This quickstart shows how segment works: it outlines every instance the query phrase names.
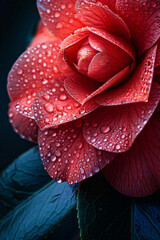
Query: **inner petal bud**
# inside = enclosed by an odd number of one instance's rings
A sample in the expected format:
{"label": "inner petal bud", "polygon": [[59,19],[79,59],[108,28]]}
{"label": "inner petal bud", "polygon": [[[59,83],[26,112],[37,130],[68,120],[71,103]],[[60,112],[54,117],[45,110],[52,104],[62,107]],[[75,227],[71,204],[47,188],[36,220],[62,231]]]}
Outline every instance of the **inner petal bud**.
{"label": "inner petal bud", "polygon": [[77,68],[78,70],[81,74],[86,75],[88,74],[88,68],[90,63],[92,59],[95,55],[98,52],[90,46],[89,43],[85,45],[80,48],[77,55]]}

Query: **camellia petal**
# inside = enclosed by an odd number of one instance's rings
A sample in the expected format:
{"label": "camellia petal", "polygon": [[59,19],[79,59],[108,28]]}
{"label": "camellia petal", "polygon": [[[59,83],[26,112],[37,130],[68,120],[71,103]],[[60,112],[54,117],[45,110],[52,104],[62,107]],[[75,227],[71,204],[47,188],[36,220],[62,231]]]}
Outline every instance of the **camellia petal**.
{"label": "camellia petal", "polygon": [[154,68],[156,55],[157,47],[155,46],[149,51],[148,52],[141,64],[138,65],[135,71],[128,81],[121,86],[118,87],[108,92],[103,93],[99,96],[97,96],[96,102],[103,106],[119,105],[137,102],[147,102],[149,96],[153,78],[154,72]]}
{"label": "camellia petal", "polygon": [[[79,102],[83,104],[98,94],[110,87],[122,81],[132,72],[135,62],[135,57],[134,52],[131,45],[129,45],[125,40],[116,37],[108,33],[101,29],[98,29],[86,27],[75,32],[75,34],[70,36],[62,42],[61,56],[58,57],[59,61],[59,65],[61,69],[65,69],[63,74],[68,74],[73,76],[71,76],[65,79],[65,87],[71,96]],[[118,74],[117,74],[111,79],[102,85],[92,79],[85,77],[80,76],[75,74],[73,75],[73,70],[71,70],[70,65],[71,51],[73,55],[73,50],[70,48],[79,41],[88,36],[89,44],[96,50],[99,51],[99,50],[103,51],[108,42],[110,44],[114,45],[122,51],[122,53],[126,54],[131,61],[127,64],[130,66],[125,68]],[[95,41],[98,37],[99,42]],[[103,45],[106,40],[106,45]]]}
{"label": "camellia petal", "polygon": [[12,103],[11,103],[9,107],[9,116],[10,122],[12,125],[15,131],[16,132],[23,138],[24,138],[30,141],[37,142],[38,134],[38,127],[34,120],[30,118],[25,117],[21,114],[17,112]]}
{"label": "camellia petal", "polygon": [[89,102],[84,105],[83,106],[76,101],[68,94],[64,88],[62,83],[58,81],[54,80],[53,80],[48,88],[42,88],[38,93],[35,99],[33,104],[35,119],[37,123],[41,129],[47,128],[67,122],[80,118],[96,109],[99,105],[92,101]]}
{"label": "camellia petal", "polygon": [[77,0],[75,7],[76,10],[79,17],[83,23],[87,26],[94,27],[106,30],[106,31],[111,33],[115,35],[123,37],[129,40],[131,36],[128,28],[122,18],[110,10],[107,6],[108,5],[102,5],[102,3],[101,2],[97,2],[90,0],[91,1],[83,0]]}
{"label": "camellia petal", "polygon": [[141,197],[146,196],[154,192],[159,189],[160,183],[160,129],[159,125],[160,119],[160,113],[156,112],[153,116],[147,125],[137,138],[133,145],[128,151],[117,156],[112,163],[110,163],[107,167],[103,169],[103,173],[111,185],[120,192],[126,195],[137,197]]}
{"label": "camellia petal", "polygon": [[115,12],[115,8],[116,0],[99,0],[99,3],[100,1],[103,5],[107,5],[113,12]]}
{"label": "camellia petal", "polygon": [[160,98],[160,87],[158,84],[154,83],[151,91],[149,101],[146,103],[140,103],[128,104],[120,106],[102,107],[90,114],[86,117],[83,131],[84,133],[84,137],[88,143],[97,148],[97,149],[120,153],[128,150],[131,146],[138,135],[143,129],[151,117],[157,106],[159,102]]}
{"label": "camellia petal", "polygon": [[51,1],[43,0],[37,0],[37,4],[41,18],[44,24],[45,25],[46,25],[48,29],[52,31],[53,34],[62,39],[63,39],[73,32],[78,28],[84,27],[83,26],[83,25],[79,20],[76,13],[75,8],[74,9],[76,0],[49,0]]}
{"label": "camellia petal", "polygon": [[39,130],[39,136],[38,138],[40,153],[44,166],[44,167],[52,178],[59,182],[66,181],[71,184],[78,182],[86,178],[90,177],[97,172],[111,161],[112,161],[115,156],[115,154],[97,150],[86,142],[83,137],[82,132],[82,127],[83,123],[81,119],[69,123],[58,126],[55,129]]}
{"label": "camellia petal", "polygon": [[33,100],[41,87],[46,86],[52,79],[63,76],[59,70],[56,61],[57,54],[59,50],[59,46],[60,42],[58,41],[54,42],[47,42],[39,44],[32,48],[30,48],[20,56],[20,57],[14,65],[11,70],[8,77],[8,92],[10,97],[12,101],[17,102],[16,107],[17,111],[21,112],[25,116],[33,118],[32,106]]}
{"label": "camellia petal", "polygon": [[[79,103],[84,104],[95,96],[104,91],[108,88],[122,81],[127,78],[127,77],[130,72],[130,71],[129,67],[127,67],[120,72],[105,83],[102,85],[101,85],[97,82],[87,78],[80,76],[76,75],[65,78],[64,83],[64,85],[66,89],[73,98],[79,102]],[[100,104],[102,103],[99,100],[98,96],[96,100],[95,98],[94,101],[100,102]]]}
{"label": "camellia petal", "polygon": [[160,67],[160,38],[157,43],[157,53],[156,58],[155,67]]}
{"label": "camellia petal", "polygon": [[148,49],[153,46],[159,38],[160,36],[160,1],[158,0],[146,0],[142,1],[126,0],[117,0],[116,3],[116,10],[119,15],[123,18],[129,28],[131,32],[132,37],[132,41],[136,47],[137,53],[141,54],[147,49]]}
{"label": "camellia petal", "polygon": [[57,40],[55,36],[49,31],[47,27],[43,25],[42,21],[41,20],[38,26],[37,31],[29,46],[30,47],[37,46],[35,45],[48,41],[46,42],[50,41],[54,41]]}

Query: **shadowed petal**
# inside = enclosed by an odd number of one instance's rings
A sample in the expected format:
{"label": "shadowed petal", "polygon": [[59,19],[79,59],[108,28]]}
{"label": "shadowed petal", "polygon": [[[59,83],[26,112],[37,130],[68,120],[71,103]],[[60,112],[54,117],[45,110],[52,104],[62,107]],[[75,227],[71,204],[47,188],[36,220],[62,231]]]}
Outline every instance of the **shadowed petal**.
{"label": "shadowed petal", "polygon": [[82,127],[83,123],[81,119],[69,123],[58,126],[54,129],[44,130],[39,130],[39,136],[38,138],[40,153],[44,166],[44,167],[52,178],[59,182],[62,181],[66,181],[71,184],[78,182],[86,178],[90,177],[97,172],[111,161],[112,161],[115,156],[115,154],[97,150],[86,142],[83,137],[82,132]]}
{"label": "shadowed petal", "polygon": [[91,1],[83,0],[77,0],[75,8],[79,17],[83,23],[87,26],[99,28],[103,29],[115,35],[123,37],[127,39],[130,39],[130,34],[129,30],[127,26],[121,17],[111,11],[107,5],[103,5],[100,2],[96,3],[90,0]]}
{"label": "shadowed petal", "polygon": [[154,67],[157,47],[155,46],[149,51],[148,52],[141,64],[138,65],[137,68],[131,77],[127,82],[115,89],[108,92],[106,92],[102,94],[96,98],[96,102],[103,106],[118,105],[129,103],[140,102],[147,102],[149,96],[153,78],[154,72]]}
{"label": "shadowed petal", "polygon": [[124,20],[129,28],[131,32],[132,38],[132,40],[139,54],[141,54],[147,49],[148,49],[153,46],[160,36],[160,1],[158,0],[146,0],[142,1],[128,0],[117,0],[116,3],[116,8],[117,12]]}
{"label": "shadowed petal", "polygon": [[42,0],[37,0],[37,4],[42,21],[53,34],[62,39],[63,39],[73,32],[77,29],[83,27],[83,25],[79,20],[77,17],[75,9],[75,4],[76,0],[52,0],[48,1]]}
{"label": "shadowed petal", "polygon": [[12,125],[16,133],[18,133],[21,137],[26,139],[30,141],[37,142],[38,134],[38,127],[34,120],[30,118],[25,117],[21,114],[16,111],[12,103],[11,103],[9,107],[9,116],[10,122]]}
{"label": "shadowed petal", "polygon": [[86,117],[83,132],[84,130],[84,137],[88,143],[95,147],[99,149],[108,151],[113,152],[123,152],[128,150],[131,146],[135,140],[138,135],[143,129],[155,110],[159,102],[160,98],[160,86],[155,83],[152,88],[150,95],[149,101],[146,103],[138,103],[128,104],[120,106],[102,107],[93,112]]}
{"label": "shadowed petal", "polygon": [[113,162],[109,164],[105,169],[104,167],[103,173],[112,186],[122,193],[126,195],[137,197],[141,197],[146,196],[153,193],[160,188],[160,125],[159,127],[160,120],[160,113],[156,112],[153,116],[147,125],[142,132],[137,138],[133,145],[128,151],[117,156]]}
{"label": "shadowed petal", "polygon": [[36,46],[36,45],[44,42],[53,41],[57,40],[55,36],[49,31],[47,27],[43,25],[42,21],[40,21],[35,35],[31,42],[29,46],[30,47]]}

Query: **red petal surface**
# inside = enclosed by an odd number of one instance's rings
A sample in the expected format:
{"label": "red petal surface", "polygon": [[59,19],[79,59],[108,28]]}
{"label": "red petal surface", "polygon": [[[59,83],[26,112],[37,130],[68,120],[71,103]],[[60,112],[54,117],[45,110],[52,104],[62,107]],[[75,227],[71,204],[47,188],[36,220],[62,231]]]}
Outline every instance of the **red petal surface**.
{"label": "red petal surface", "polygon": [[98,106],[95,102],[91,101],[82,106],[69,95],[64,88],[62,83],[54,80],[53,81],[48,88],[42,88],[38,93],[34,101],[34,106],[33,104],[35,119],[37,123],[41,129],[47,128],[67,122],[72,121],[78,118],[80,118],[96,109],[99,105]]}
{"label": "red petal surface", "polygon": [[44,24],[45,25],[46,25],[48,29],[52,31],[54,35],[63,39],[73,32],[77,29],[83,27],[83,25],[79,20],[76,13],[75,8],[74,9],[76,0],[49,0],[51,1],[43,0],[37,0],[37,4],[41,18]]}
{"label": "red petal surface", "polygon": [[53,79],[61,76],[62,75],[59,71],[58,67],[56,64],[56,59],[59,48],[60,41],[54,42],[48,42],[40,44],[34,47],[29,49],[21,55],[12,68],[9,74],[8,81],[8,92],[11,100],[16,102],[16,109],[24,115],[29,117],[33,117],[32,106],[33,100],[41,87],[45,86]]}
{"label": "red petal surface", "polygon": [[25,117],[16,111],[12,103],[11,102],[9,109],[9,116],[10,122],[12,125],[15,131],[16,132],[23,138],[24,138],[30,141],[37,142],[38,134],[38,127],[34,120],[29,118]]}
{"label": "red petal surface", "polygon": [[96,100],[98,104],[105,106],[127,104],[125,103],[143,102],[147,102],[148,100],[149,95],[152,83],[152,81],[154,73],[154,68],[156,53],[156,46],[149,51],[148,52],[141,64],[138,65],[137,68],[134,73],[128,81],[121,86],[115,89],[108,92],[103,93],[102,95],[98,96]]}
{"label": "red petal surface", "polygon": [[160,113],[155,113],[151,119],[140,135],[138,136],[136,140],[132,146],[128,151],[117,156],[114,161],[105,168],[104,167],[103,173],[112,186],[122,193],[130,196],[141,197],[146,196],[154,192],[159,189],[160,183],[160,125],[159,127],[160,119]]}
{"label": "red petal surface", "polygon": [[37,31],[29,47],[32,47],[43,42],[54,41],[56,40],[55,36],[49,31],[47,27],[43,25],[42,21],[41,20],[38,26]]}
{"label": "red petal surface", "polygon": [[160,86],[155,83],[152,88],[150,95],[149,101],[146,103],[139,103],[122,105],[120,106],[102,107],[87,116],[85,120],[84,129],[84,137],[88,143],[97,148],[101,150],[104,150],[112,152],[122,152],[126,151],[130,148],[133,143],[135,139],[142,130],[146,124],[149,120],[156,108],[159,102],[160,98]]}
{"label": "red petal surface", "polygon": [[156,58],[155,67],[160,67],[160,38],[157,43],[157,53]]}
{"label": "red petal surface", "polygon": [[[69,77],[65,79],[65,87],[71,96],[79,102],[83,104],[93,97],[105,90],[111,86],[118,83],[122,80],[122,81],[129,75],[132,70],[134,66],[135,58],[134,53],[132,49],[132,46],[128,45],[127,42],[108,33],[101,29],[101,30],[93,28],[83,28],[85,29],[78,30],[75,35],[75,42],[71,42],[74,41],[74,35],[69,36],[69,37],[62,42],[63,49],[68,47],[68,50],[72,43],[74,43],[78,42],[78,40],[86,37],[89,35],[89,31],[91,32],[89,38],[90,45],[96,50],[99,51],[99,50],[104,51],[105,49],[104,44],[103,46],[102,41],[108,41],[108,42],[113,44],[118,47],[130,56],[133,60],[133,62],[129,70],[128,68],[127,68],[122,71],[111,79],[107,81],[104,85],[100,85],[99,83],[88,78],[82,77],[78,75],[76,75]],[[68,71],[68,66],[65,58],[63,58],[64,54],[64,49],[63,52],[61,56],[59,56],[59,65],[62,69],[60,70],[65,69],[67,74],[72,74],[73,74],[73,70],[70,70],[70,73]],[[97,38],[100,39],[104,39],[100,41],[96,41]],[[67,50],[67,51],[71,53],[72,51]],[[92,37],[92,36],[96,35],[96,37]]]}
{"label": "red petal surface", "polygon": [[75,9],[77,10],[77,13],[82,22],[87,26],[94,27],[106,30],[106,31],[118,36],[125,37],[126,39],[130,39],[130,35],[131,36],[128,28],[123,19],[113,12],[106,6],[108,5],[102,5],[102,3],[98,2],[99,3],[95,3],[95,1],[89,0],[91,1],[83,0],[77,0]]}
{"label": "red petal surface", "polygon": [[40,153],[44,166],[50,176],[59,182],[66,181],[71,184],[78,182],[86,178],[90,177],[97,172],[102,168],[108,164],[116,155],[112,153],[107,153],[103,151],[100,151],[89,145],[84,139],[82,133],[82,125],[83,123],[81,119],[69,123],[58,126],[59,127],[55,129],[43,130],[39,130],[39,138],[38,138]]}
{"label": "red petal surface", "polygon": [[107,5],[113,12],[115,12],[115,8],[116,0],[99,0],[99,3],[100,1],[103,5]]}
{"label": "red petal surface", "polygon": [[146,0],[142,1],[128,0],[117,0],[116,3],[116,8],[117,12],[124,20],[129,28],[131,32],[132,38],[132,40],[139,54],[141,54],[147,49],[148,49],[153,46],[153,44],[157,41],[160,36],[160,1],[158,0]]}
{"label": "red petal surface", "polygon": [[101,82],[105,82],[118,73],[123,69],[126,67],[131,65],[132,61],[131,57],[123,50],[119,47],[103,38],[94,34],[90,34],[89,37],[89,42],[92,47],[97,50],[101,51],[95,55],[92,59],[89,66],[88,71],[88,76],[91,78]]}

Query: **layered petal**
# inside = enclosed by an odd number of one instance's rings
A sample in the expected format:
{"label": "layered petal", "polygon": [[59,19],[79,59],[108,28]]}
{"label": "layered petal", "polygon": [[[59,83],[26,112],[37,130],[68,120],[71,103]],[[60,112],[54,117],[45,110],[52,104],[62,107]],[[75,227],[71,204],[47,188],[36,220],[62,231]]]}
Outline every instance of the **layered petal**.
{"label": "layered petal", "polygon": [[147,0],[143,1],[125,0],[117,0],[116,3],[116,9],[117,13],[121,16],[126,23],[129,28],[131,32],[132,37],[132,41],[138,53],[141,54],[147,49],[151,48],[159,38],[160,36],[160,1],[158,0]]}
{"label": "layered petal", "polygon": [[149,97],[151,87],[154,74],[154,68],[156,55],[157,47],[155,46],[149,51],[148,52],[143,60],[137,67],[135,71],[128,81],[122,85],[108,92],[105,92],[96,98],[96,102],[101,105],[104,106],[116,105],[120,105],[128,103],[141,102],[147,102]]}
{"label": "layered petal", "polygon": [[160,67],[160,38],[157,43],[157,53],[156,58],[155,67]]}
{"label": "layered petal", "polygon": [[128,104],[120,106],[102,107],[90,114],[86,117],[84,126],[83,131],[84,137],[88,143],[98,149],[113,152],[123,152],[128,150],[131,146],[135,140],[135,139],[143,129],[151,117],[153,113],[158,105],[160,98],[160,86],[155,83],[152,88],[150,95],[149,101],[146,103],[140,103]]}
{"label": "layered petal", "polygon": [[106,5],[114,12],[115,12],[115,8],[116,0],[101,0],[97,1],[100,2],[104,5]]}
{"label": "layered petal", "polygon": [[54,41],[57,40],[55,37],[42,22],[41,20],[38,25],[38,27],[36,33],[29,46],[30,47],[37,46],[35,45],[48,41],[46,42],[50,41]]}
{"label": "layered petal", "polygon": [[86,178],[90,177],[97,172],[111,161],[112,161],[115,156],[115,154],[97,150],[86,142],[83,137],[82,132],[82,127],[83,123],[81,119],[69,123],[58,126],[54,129],[44,130],[39,130],[39,136],[38,138],[40,153],[44,166],[44,167],[52,178],[59,182],[66,181],[71,184],[78,182]]}
{"label": "layered petal", "polygon": [[102,5],[102,3],[101,2],[97,2],[90,0],[91,1],[83,0],[77,0],[76,3],[75,8],[77,11],[77,15],[86,26],[94,27],[106,30],[106,31],[118,36],[125,37],[123,38],[130,39],[131,35],[127,26],[121,17],[110,10],[110,8],[106,5]]}
{"label": "layered petal", "polygon": [[83,106],[73,99],[66,91],[63,86],[63,83],[59,82],[60,81],[53,80],[47,88],[45,87],[40,90],[36,96],[33,104],[35,120],[41,129],[47,128],[77,119],[82,117],[96,109],[99,105],[97,104],[93,101],[88,102],[84,105]]}
{"label": "layered petal", "polygon": [[153,116],[147,125],[142,132],[137,138],[133,145],[128,151],[117,156],[113,162],[109,164],[105,169],[104,167],[103,173],[112,186],[122,193],[126,195],[137,197],[141,197],[146,196],[153,193],[160,188],[160,128],[159,124],[160,120],[160,113],[156,112]]}
{"label": "layered petal", "polygon": [[9,118],[10,122],[12,125],[14,129],[21,137],[30,141],[37,142],[38,134],[38,127],[35,121],[32,119],[25,117],[21,114],[17,112],[12,103],[11,103],[9,107]]}
{"label": "layered petal", "polygon": [[37,4],[42,21],[53,34],[62,39],[63,39],[73,32],[77,29],[83,27],[83,25],[78,18],[76,14],[75,7],[74,9],[76,0],[52,0],[48,1],[44,0],[37,0]]}
{"label": "layered petal", "polygon": [[62,77],[62,73],[59,70],[56,61],[57,54],[59,50],[59,46],[60,42],[56,40],[55,42],[47,42],[39,44],[34,47],[29,49],[21,55],[12,68],[9,74],[8,79],[8,92],[11,99],[14,103],[16,109],[22,114],[28,117],[34,118],[32,106],[34,98],[41,87],[45,86],[53,79]]}
{"label": "layered petal", "polygon": [[[62,42],[61,54],[58,59],[59,59],[59,65],[61,69],[64,69],[64,74],[69,74],[72,76],[65,79],[65,87],[69,94],[79,102],[83,104],[95,96],[108,88],[125,80],[132,71],[135,63],[135,57],[134,52],[131,45],[124,40],[116,37],[108,33],[101,29],[91,28],[90,27],[79,30],[74,33],[76,34],[70,36]],[[82,77],[77,74],[73,74],[73,68],[71,71],[71,65],[72,59],[70,59],[72,54],[75,55],[73,49],[73,45],[76,49],[75,44],[88,37],[91,47],[97,51],[101,52],[101,54],[108,52],[107,46],[113,46],[120,54],[124,58],[122,62],[117,64],[119,67],[119,71],[122,67],[123,70],[112,78],[108,79],[108,81],[102,85],[97,82],[86,77]],[[97,66],[101,67],[102,73],[106,74],[104,66],[100,66],[100,63],[94,58],[97,58],[97,54],[93,59],[93,64],[89,64],[95,66],[95,61],[97,64],[96,68],[92,67],[89,67],[89,74],[98,77],[98,73]],[[116,55],[115,61],[118,62]],[[75,40],[72,41],[74,38],[75,35]],[[125,67],[128,63],[128,67]]]}

